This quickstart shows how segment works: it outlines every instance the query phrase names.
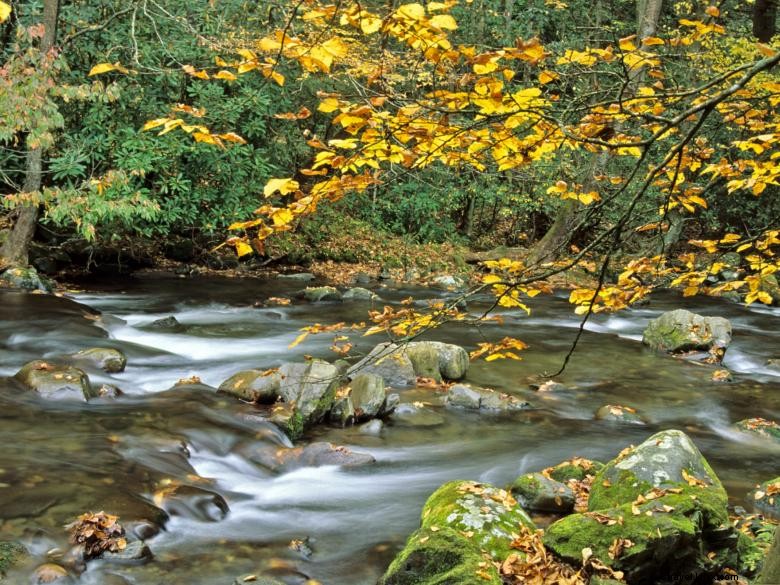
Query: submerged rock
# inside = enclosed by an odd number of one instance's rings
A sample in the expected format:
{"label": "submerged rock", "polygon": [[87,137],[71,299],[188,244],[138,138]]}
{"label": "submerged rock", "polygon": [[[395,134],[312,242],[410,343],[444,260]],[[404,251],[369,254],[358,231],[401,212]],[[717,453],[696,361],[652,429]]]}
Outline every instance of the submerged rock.
{"label": "submerged rock", "polygon": [[0,279],[12,287],[32,291],[37,290],[47,293],[51,293],[54,287],[52,281],[39,275],[35,268],[31,267],[13,267],[6,270],[0,274]]}
{"label": "submerged rock", "polygon": [[371,464],[376,461],[372,455],[365,453],[352,451],[345,447],[326,442],[315,442],[301,447],[283,448],[268,445],[256,444],[248,445],[243,453],[250,460],[274,472],[288,472],[298,468],[328,466],[355,467]]}
{"label": "submerged rock", "polygon": [[770,440],[780,444],[780,425],[776,422],[758,417],[756,418],[745,419],[735,423],[735,429],[761,438]]}
{"label": "submerged rock", "polygon": [[217,522],[224,519],[229,511],[229,506],[223,497],[218,493],[192,486],[181,485],[167,491],[161,492],[156,502],[169,516],[180,516],[202,522]]}
{"label": "submerged rock", "polygon": [[59,400],[87,400],[96,396],[91,389],[88,376],[81,370],[72,366],[55,364],[42,360],[35,360],[24,365],[14,376],[20,382],[44,398]]}
{"label": "submerged rock", "polygon": [[494,391],[494,390],[482,388],[476,388],[463,384],[455,384],[449,390],[446,397],[446,403],[448,406],[472,410],[503,411],[523,410],[531,406],[529,403],[512,396]]}
{"label": "submerged rock", "polygon": [[575,495],[572,489],[565,484],[547,477],[541,473],[531,473],[519,477],[514,481],[510,489],[524,509],[535,511],[565,514],[573,511],[575,502]]}
{"label": "submerged rock", "polygon": [[2,580],[2,576],[7,572],[7,570],[21,562],[29,556],[27,549],[22,544],[12,541],[0,541],[0,580]]}
{"label": "submerged rock", "polygon": [[614,569],[624,571],[628,582],[639,585],[657,583],[667,579],[671,568],[677,574],[689,575],[691,581],[713,575],[735,558],[738,537],[728,518],[726,492],[710,466],[688,436],[678,430],[658,432],[637,447],[626,450],[597,473],[592,483],[587,512],[568,516],[552,524],[544,535],[544,544],[562,559],[574,564],[581,564],[583,548],[590,548],[594,556]]}
{"label": "submerged rock", "polygon": [[152,551],[147,545],[140,541],[132,541],[127,543],[124,549],[114,552],[108,551],[104,552],[101,558],[105,561],[120,564],[129,564],[134,565],[139,564],[143,564],[153,559]]}
{"label": "submerged rock", "polygon": [[642,417],[638,414],[636,410],[630,407],[618,405],[604,405],[597,410],[595,414],[595,419],[597,420],[620,423],[642,425],[646,424]]}
{"label": "submerged rock", "polygon": [[91,348],[82,350],[71,356],[75,361],[81,362],[97,369],[100,369],[108,373],[119,373],[124,371],[127,363],[127,357],[120,351],[113,348]]}
{"label": "submerged rock", "polygon": [[53,583],[59,585],[72,584],[73,580],[70,576],[65,568],[55,563],[46,563],[37,567],[33,572],[30,582],[33,585],[40,585]]}
{"label": "submerged rock", "polygon": [[670,353],[678,353],[696,350],[708,351],[714,356],[720,359],[730,343],[732,330],[730,321],[722,317],[705,317],[683,309],[677,309],[663,314],[649,323],[643,334],[643,343],[654,349]]}
{"label": "submerged rock", "polygon": [[151,322],[146,325],[147,328],[161,330],[165,330],[173,332],[180,332],[185,330],[185,326],[178,321],[175,316],[170,316],[158,319]]}
{"label": "submerged rock", "polygon": [[282,274],[277,275],[277,278],[282,279],[298,281],[310,281],[315,280],[315,275],[307,272],[302,273]]}
{"label": "submerged rock", "polygon": [[281,379],[279,371],[268,371],[253,369],[238,372],[220,384],[218,391],[247,401],[268,404],[274,403],[278,399]]}
{"label": "submerged rock", "polygon": [[396,425],[402,426],[423,427],[431,427],[443,424],[445,420],[443,416],[436,412],[423,406],[419,406],[411,403],[402,403],[397,406],[389,419]]}

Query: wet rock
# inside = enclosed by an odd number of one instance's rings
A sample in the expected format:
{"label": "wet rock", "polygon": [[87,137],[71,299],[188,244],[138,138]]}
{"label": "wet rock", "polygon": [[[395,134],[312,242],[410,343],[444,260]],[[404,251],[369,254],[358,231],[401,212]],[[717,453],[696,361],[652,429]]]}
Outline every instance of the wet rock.
{"label": "wet rock", "polygon": [[278,448],[260,445],[251,446],[249,453],[243,453],[251,460],[275,472],[286,472],[305,467],[316,467],[332,465],[346,467],[356,467],[370,464],[375,462],[375,458],[368,453],[355,452],[343,446],[337,446],[327,442],[315,442],[305,446],[290,448]]}
{"label": "wet rock", "polygon": [[351,391],[350,396],[354,409],[356,420],[365,420],[376,417],[382,410],[385,404],[386,398],[386,394],[384,380],[379,376],[368,373],[362,373],[354,377],[350,384]]}
{"label": "wet rock", "polygon": [[722,317],[705,317],[683,309],[677,309],[663,314],[649,323],[643,334],[643,343],[654,349],[670,353],[678,353],[696,350],[708,351],[719,360],[731,342],[731,334],[732,330],[730,322]]}
{"label": "wet rock", "polygon": [[776,477],[759,485],[751,492],[750,497],[754,507],[759,511],[769,517],[780,520],[780,477]]}
{"label": "wet rock", "polygon": [[562,462],[555,466],[548,469],[546,472],[551,478],[559,482],[566,483],[571,480],[582,481],[589,475],[593,476],[604,467],[603,463],[597,461],[581,458],[573,458],[573,459]]}
{"label": "wet rock", "polygon": [[444,423],[444,417],[432,410],[424,407],[409,403],[402,403],[397,406],[391,416],[393,423],[400,426],[427,427],[437,426]]}
{"label": "wet rock", "polygon": [[422,509],[421,528],[450,528],[457,531],[472,534],[469,539],[496,560],[502,560],[511,552],[510,543],[518,536],[521,525],[533,530],[536,528],[530,518],[509,492],[491,485],[469,481],[453,481],[443,485],[430,496]]}
{"label": "wet rock", "polygon": [[403,348],[391,343],[381,343],[373,348],[367,356],[349,369],[348,376],[353,378],[359,374],[373,374],[381,377],[387,386],[398,387],[406,387],[414,385],[416,381],[416,375],[411,360]]}
{"label": "wet rock", "polygon": [[432,278],[429,285],[433,287],[444,290],[452,291],[464,289],[466,285],[465,281],[459,277],[451,275],[442,275]]}
{"label": "wet rock", "polygon": [[540,473],[531,473],[519,477],[514,481],[510,489],[512,493],[524,509],[534,511],[567,514],[573,511],[575,502],[575,495],[572,489],[565,484],[549,478]]}
{"label": "wet rock", "polygon": [[485,562],[480,549],[477,545],[457,531],[449,528],[439,528],[435,530],[423,528],[409,536],[403,549],[395,558],[379,582],[379,585],[433,585],[437,584],[478,585],[501,585],[502,581],[495,567],[491,564]]}
{"label": "wet rock", "polygon": [[5,270],[0,276],[0,280],[4,281],[7,285],[12,287],[30,291],[37,290],[47,293],[51,293],[54,287],[52,281],[39,275],[36,269],[32,267],[13,267]]}
{"label": "wet rock", "polygon": [[412,363],[415,375],[419,377],[432,379],[438,382],[442,382],[442,377],[439,365],[439,355],[436,349],[427,343],[409,343],[404,349]]}
{"label": "wet rock", "polygon": [[766,362],[766,366],[773,369],[778,370],[780,370],[780,358],[769,358]]}
{"label": "wet rock", "polygon": [[44,398],[59,400],[79,400],[84,401],[96,396],[91,389],[88,376],[81,370],[72,366],[55,364],[42,360],[35,360],[24,365],[14,376],[20,382]]}
{"label": "wet rock", "polygon": [[233,581],[233,585],[286,585],[282,582],[273,578],[251,574],[237,578]]}
{"label": "wet rock", "polygon": [[355,409],[350,395],[339,396],[338,392],[328,417],[330,422],[343,427],[355,421]]}
{"label": "wet rock", "polygon": [[[432,350],[438,355],[438,364],[440,377],[449,380],[460,380],[466,375],[469,365],[469,356],[467,351],[463,348],[457,345],[433,341],[426,341],[422,342],[413,342],[408,344],[410,352],[418,352],[423,350],[427,351]],[[423,375],[421,372],[416,375]]]}
{"label": "wet rock", "polygon": [[346,301],[351,300],[366,301],[375,300],[379,298],[376,294],[369,290],[361,287],[354,287],[346,290],[343,294],[342,299]]}
{"label": "wet rock", "polygon": [[127,357],[120,351],[113,348],[91,348],[82,350],[71,356],[74,360],[97,369],[100,369],[108,373],[118,373],[124,371],[127,363]]}
{"label": "wet rock", "polygon": [[61,585],[74,583],[66,569],[59,565],[52,563],[47,563],[37,567],[34,571],[31,577],[31,583],[34,585],[40,585],[54,583]]}
{"label": "wet rock", "polygon": [[301,436],[305,429],[304,420],[302,415],[298,411],[295,404],[285,403],[278,403],[272,406],[268,421],[280,428],[291,440],[295,440]]}
{"label": "wet rock", "polygon": [[384,405],[382,409],[379,414],[380,417],[384,417],[389,415],[393,413],[396,408],[400,403],[400,396],[397,392],[388,394]]}
{"label": "wet rock", "polygon": [[378,436],[381,434],[384,427],[384,423],[380,419],[375,419],[363,424],[358,427],[358,432],[363,435],[370,436]]}
{"label": "wet rock", "polygon": [[776,306],[780,305],[780,285],[778,282],[777,278],[773,273],[768,275],[762,276],[761,281],[760,290],[769,294],[772,299],[772,305]]}
{"label": "wet rock", "polygon": [[741,432],[748,433],[757,437],[770,440],[780,444],[780,425],[776,422],[758,417],[758,418],[745,419],[734,424],[735,428]]}
{"label": "wet rock", "polygon": [[288,548],[300,554],[304,559],[308,560],[313,556],[314,552],[310,544],[310,537],[306,537],[302,539],[295,539],[290,542]]}
{"label": "wet rock", "polygon": [[567,562],[579,565],[582,561],[582,548],[590,548],[594,556],[615,570],[624,571],[628,582],[639,585],[654,584],[668,577],[669,567],[674,567],[676,573],[690,575],[690,582],[713,576],[735,557],[738,537],[728,518],[726,492],[707,462],[687,435],[676,429],[657,433],[635,448],[627,449],[597,473],[592,483],[588,504],[589,512],[567,516],[549,526],[544,536],[544,542],[548,549]]}
{"label": "wet rock", "polygon": [[532,386],[532,388],[538,392],[558,392],[566,390],[566,386],[560,383],[548,380],[543,383],[539,385]]}
{"label": "wet rock", "polygon": [[224,498],[218,493],[192,486],[181,485],[168,490],[163,490],[156,502],[163,510],[171,516],[180,516],[202,522],[216,522],[224,519],[230,510]]}
{"label": "wet rock", "polygon": [[297,281],[310,281],[315,280],[315,275],[307,272],[302,273],[282,274],[277,275],[277,278],[281,279]]}
{"label": "wet rock", "polygon": [[482,396],[479,392],[464,384],[455,384],[448,390],[446,401],[449,406],[475,410],[479,409]]}
{"label": "wet rock", "polygon": [[645,425],[645,422],[635,409],[626,406],[616,405],[604,405],[597,410],[595,414],[595,419],[597,420],[620,423],[628,424]]}
{"label": "wet rock", "polygon": [[2,576],[12,567],[20,563],[29,556],[27,549],[22,544],[11,541],[0,541],[0,580],[2,580]]}
{"label": "wet rock", "polygon": [[308,287],[299,293],[299,296],[312,303],[336,301],[342,301],[342,294],[334,287],[330,286],[323,286],[321,287]]}
{"label": "wet rock", "polygon": [[147,324],[146,327],[150,329],[163,330],[173,332],[181,332],[185,330],[185,326],[178,321],[175,316],[169,316],[155,320]]}
{"label": "wet rock", "polygon": [[286,403],[295,405],[295,409],[302,419],[303,426],[307,426],[321,421],[327,413],[331,410],[341,378],[337,367],[320,360],[311,360],[303,364],[285,364],[279,368],[280,381],[279,394]]}
{"label": "wet rock", "polygon": [[126,547],[122,551],[112,552],[108,551],[104,552],[101,558],[105,561],[112,563],[136,565],[137,564],[143,564],[150,561],[153,557],[151,549],[145,544],[139,541],[132,541],[127,543]]}
{"label": "wet rock", "polygon": [[102,398],[115,399],[123,395],[122,390],[116,386],[111,384],[103,384],[95,390],[96,396]]}
{"label": "wet rock", "polygon": [[278,371],[272,372],[253,369],[238,372],[220,384],[218,391],[247,401],[268,404],[274,403],[278,399],[281,380],[281,375]]}

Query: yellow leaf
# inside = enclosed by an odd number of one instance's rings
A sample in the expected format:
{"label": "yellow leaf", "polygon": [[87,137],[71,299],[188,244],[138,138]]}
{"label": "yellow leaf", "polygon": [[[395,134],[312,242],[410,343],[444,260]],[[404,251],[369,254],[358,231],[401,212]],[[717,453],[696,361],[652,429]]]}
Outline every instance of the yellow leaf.
{"label": "yellow leaf", "polygon": [[231,81],[237,79],[236,75],[226,70],[221,70],[216,74],[213,76],[218,79],[222,79]]}
{"label": "yellow leaf", "polygon": [[381,19],[373,16],[365,16],[360,18],[360,26],[361,30],[364,34],[369,35],[374,33],[380,30],[382,23]]}
{"label": "yellow leaf", "polygon": [[274,179],[270,179],[264,188],[263,192],[265,197],[269,197],[278,190],[283,195],[296,191],[299,187],[299,183],[291,178],[276,178]]}
{"label": "yellow leaf", "polygon": [[329,113],[334,111],[338,109],[340,105],[338,99],[334,98],[326,98],[320,103],[318,107],[318,111],[325,113]]}
{"label": "yellow leaf", "polygon": [[8,19],[11,13],[11,6],[4,2],[0,1],[0,23],[1,23]]}
{"label": "yellow leaf", "polygon": [[192,135],[196,142],[201,142],[218,146],[222,146],[221,140],[215,136],[211,134],[202,132],[193,132]]}
{"label": "yellow leaf", "polygon": [[167,118],[159,118],[153,120],[147,121],[144,125],[141,130],[146,131],[162,125],[166,123],[171,119]]}
{"label": "yellow leaf", "polygon": [[714,17],[718,17],[720,14],[720,10],[716,6],[710,5],[705,9],[705,13],[710,16]]}
{"label": "yellow leaf", "polygon": [[240,144],[245,144],[248,142],[244,138],[237,134],[232,132],[220,134],[219,133],[218,137],[223,140]]}
{"label": "yellow leaf", "polygon": [[396,12],[398,15],[407,19],[416,20],[422,20],[425,15],[425,9],[421,4],[417,3],[413,3],[400,6]]}
{"label": "yellow leaf", "polygon": [[119,64],[104,63],[100,63],[92,67],[87,76],[93,76],[116,70],[119,68]]}
{"label": "yellow leaf", "polygon": [[430,19],[430,23],[434,26],[438,28],[450,30],[456,30],[458,27],[456,21],[451,15],[443,14],[434,16]]}
{"label": "yellow leaf", "polygon": [[297,336],[293,342],[288,345],[288,349],[292,349],[298,345],[303,341],[304,341],[309,334],[308,332],[303,332]]}
{"label": "yellow leaf", "polygon": [[538,78],[540,84],[544,85],[549,83],[560,77],[557,73],[547,70],[543,70],[545,71],[540,72]]}
{"label": "yellow leaf", "polygon": [[271,215],[274,225],[277,227],[289,224],[293,220],[294,216],[290,210],[286,208],[282,208],[277,210]]}
{"label": "yellow leaf", "polygon": [[641,40],[643,46],[663,45],[664,43],[663,39],[656,37],[647,37]]}
{"label": "yellow leaf", "polygon": [[234,244],[235,249],[238,257],[242,257],[249,254],[253,253],[252,247],[243,240],[237,240]]}

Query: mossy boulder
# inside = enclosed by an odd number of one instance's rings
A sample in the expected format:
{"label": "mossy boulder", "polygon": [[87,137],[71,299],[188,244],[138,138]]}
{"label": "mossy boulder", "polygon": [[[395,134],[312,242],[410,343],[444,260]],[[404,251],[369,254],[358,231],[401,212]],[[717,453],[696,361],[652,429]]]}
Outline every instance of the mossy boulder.
{"label": "mossy boulder", "polygon": [[510,487],[512,493],[525,510],[566,514],[573,511],[575,502],[575,495],[570,486],[547,477],[541,473],[530,473],[518,477]]}
{"label": "mossy boulder", "polygon": [[683,309],[677,309],[663,314],[650,322],[644,332],[643,343],[656,350],[671,353],[677,353],[695,350],[703,350],[712,353],[717,351],[721,357],[730,343],[732,330],[730,322],[722,317],[705,317]]}
{"label": "mossy boulder", "polygon": [[[670,430],[657,433],[635,448],[627,449],[598,472],[593,481],[586,513],[571,515],[551,525],[545,533],[544,542],[556,555],[569,562],[581,562],[583,548],[590,548],[596,557],[616,570],[625,571],[628,582],[640,584],[664,582],[670,574],[689,575],[691,581],[716,573],[735,556],[739,538],[728,520],[726,493],[716,475],[689,437],[680,431]],[[623,549],[615,555],[616,545]]]}
{"label": "mossy boulder", "polygon": [[52,281],[39,275],[35,268],[31,267],[11,267],[0,274],[0,279],[12,287],[32,291],[41,291],[47,293],[51,293],[54,287]]}
{"label": "mossy boulder", "polygon": [[72,366],[51,363],[44,360],[36,360],[26,364],[15,374],[15,378],[30,389],[45,398],[59,400],[86,400],[98,396],[93,391],[90,385],[88,376],[81,370]]}
{"label": "mossy boulder", "polygon": [[356,300],[361,301],[367,301],[374,300],[379,298],[376,294],[369,290],[361,287],[354,287],[346,290],[342,295],[342,299],[346,301]]}
{"label": "mossy boulder", "polygon": [[323,286],[321,287],[308,287],[299,293],[299,296],[310,302],[316,303],[321,302],[342,301],[342,295],[335,287],[329,286]]}
{"label": "mossy boulder", "polygon": [[360,374],[373,374],[381,377],[387,386],[398,387],[407,387],[415,384],[416,378],[414,367],[409,356],[402,346],[391,343],[381,343],[373,348],[369,354],[349,369],[348,376],[352,378]]}
{"label": "mossy boulder", "polygon": [[220,384],[218,391],[251,402],[270,404],[274,403],[278,397],[281,380],[281,376],[278,371],[266,371],[254,369],[238,372]]}
{"label": "mossy boulder", "polygon": [[775,519],[780,520],[780,477],[776,477],[759,485],[751,492],[750,497],[755,508],[765,515]]}
{"label": "mossy boulder", "polygon": [[742,432],[750,434],[780,444],[780,426],[777,422],[757,417],[758,418],[745,419],[735,423],[736,429]]}
{"label": "mossy boulder", "polygon": [[302,436],[305,430],[305,420],[294,404],[286,403],[276,403],[272,408],[268,420],[279,428],[292,440],[296,440]]}
{"label": "mossy boulder", "polygon": [[386,394],[384,381],[381,377],[374,374],[368,374],[364,373],[356,376],[350,384],[351,391],[350,395],[354,411],[355,416],[357,420],[366,420],[377,416],[382,410],[386,401]]}
{"label": "mossy boulder", "polygon": [[341,396],[337,394],[328,417],[330,422],[343,427],[355,421],[355,408],[350,395],[343,395]]}
{"label": "mossy boulder", "polygon": [[780,529],[775,531],[774,540],[765,558],[761,572],[756,582],[759,585],[777,585],[780,581]]}
{"label": "mossy boulder", "polygon": [[414,370],[416,376],[433,379],[440,382],[442,379],[439,363],[439,351],[429,343],[425,342],[414,342],[408,344],[405,349],[408,356],[412,363]]}
{"label": "mossy boulder", "polygon": [[495,411],[500,411],[504,412],[525,409],[530,407],[529,403],[507,394],[501,393],[491,389],[474,387],[464,384],[455,384],[449,388],[445,401],[448,406],[470,410]]}
{"label": "mossy boulder", "polygon": [[459,380],[466,376],[469,365],[469,356],[467,351],[462,347],[458,345],[434,341],[424,341],[422,342],[413,342],[408,345],[410,351],[434,351],[438,356],[438,366],[440,377],[447,380]]}
{"label": "mossy boulder", "polygon": [[491,485],[468,481],[453,481],[443,485],[429,497],[422,510],[422,528],[449,528],[470,535],[470,539],[482,550],[486,552],[495,560],[503,561],[510,552],[510,543],[518,537],[521,525],[534,531],[535,527],[532,520],[509,492]]}
{"label": "mossy boulder", "polygon": [[332,407],[341,378],[337,367],[321,360],[311,360],[306,363],[290,363],[282,365],[279,369],[280,382],[279,389],[279,394],[286,403],[295,405],[295,410],[302,419],[305,427],[322,420]]}
{"label": "mossy boulder", "polygon": [[395,558],[383,576],[379,581],[379,585],[501,585],[502,581],[495,568],[472,541],[451,528],[441,527],[436,530],[421,528],[409,537],[404,548]]}
{"label": "mossy boulder", "polygon": [[70,356],[76,361],[97,369],[100,369],[108,373],[119,373],[124,371],[127,363],[127,358],[120,350],[113,348],[91,348],[82,350]]}
{"label": "mossy boulder", "polygon": [[578,457],[560,463],[548,469],[547,474],[553,479],[560,482],[565,483],[571,480],[581,481],[589,475],[595,475],[605,466],[601,462]]}
{"label": "mossy boulder", "polygon": [[26,548],[22,545],[16,542],[10,541],[0,541],[0,580],[2,580],[3,575],[12,567],[24,560],[29,554]]}

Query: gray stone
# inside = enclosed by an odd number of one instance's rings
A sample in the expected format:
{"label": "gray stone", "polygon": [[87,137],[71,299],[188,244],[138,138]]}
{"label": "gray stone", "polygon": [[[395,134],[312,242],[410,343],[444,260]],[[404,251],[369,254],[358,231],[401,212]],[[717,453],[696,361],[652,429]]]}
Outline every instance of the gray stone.
{"label": "gray stone", "polygon": [[426,346],[432,348],[439,355],[439,370],[443,378],[449,380],[460,380],[466,375],[469,365],[469,356],[467,351],[462,347],[454,344],[432,341],[427,341],[423,342],[413,342],[408,345],[415,346]]}
{"label": "gray stone", "polygon": [[113,552],[105,551],[101,558],[106,561],[119,564],[143,564],[151,560],[153,556],[149,547],[141,541],[132,541],[127,543],[126,547],[122,551]]}
{"label": "gray stone", "polygon": [[386,400],[386,394],[384,381],[381,377],[374,374],[366,373],[362,373],[354,377],[350,384],[351,390],[350,394],[355,411],[356,420],[365,420],[375,417],[381,412]]}
{"label": "gray stone", "polygon": [[14,376],[20,382],[46,399],[79,400],[84,401],[96,396],[91,389],[88,376],[81,370],[72,366],[55,364],[42,360],[35,360],[24,365]]}
{"label": "gray stone", "polygon": [[572,489],[567,485],[547,477],[540,473],[530,473],[517,478],[511,486],[511,491],[523,508],[527,510],[565,514],[573,512],[575,503],[575,495]]}
{"label": "gray stone", "polygon": [[315,279],[315,275],[307,272],[302,273],[284,274],[279,274],[276,278],[297,281],[311,281]]}
{"label": "gray stone", "polygon": [[330,411],[335,398],[335,394],[341,379],[337,368],[331,364],[320,360],[312,360],[307,363],[301,364],[285,364],[279,368],[280,379],[279,394],[286,403],[295,404],[297,411],[302,418],[305,427],[320,421]]}
{"label": "gray stone", "polygon": [[94,391],[97,397],[104,398],[114,399],[119,397],[123,395],[122,390],[115,385],[111,384],[104,383]]}
{"label": "gray stone", "polygon": [[335,287],[329,286],[324,286],[320,287],[309,287],[303,290],[300,294],[307,301],[315,303],[319,302],[340,301],[342,300],[342,295]]}
{"label": "gray stone", "polygon": [[370,436],[379,436],[384,428],[384,425],[382,421],[378,419],[374,419],[359,426],[358,430],[360,434]]}
{"label": "gray stone", "polygon": [[116,373],[123,372],[127,363],[127,357],[120,351],[113,348],[91,348],[82,350],[71,356],[75,361],[83,363],[95,368],[100,369],[108,373]]}
{"label": "gray stone", "polygon": [[374,457],[367,453],[355,452],[345,447],[337,446],[327,442],[315,442],[308,445],[278,451],[276,455],[278,462],[277,471],[288,472],[303,467],[316,467],[334,465],[344,467],[355,467],[370,464],[376,461]]}
{"label": "gray stone", "polygon": [[380,418],[391,414],[400,403],[400,395],[397,393],[391,393],[387,395],[385,404],[382,410],[379,414]]}
{"label": "gray stone", "polygon": [[481,395],[480,406],[480,410],[509,411],[524,410],[531,406],[528,402],[509,395],[500,393],[489,389],[479,389],[478,391]]}
{"label": "gray stone", "polygon": [[53,283],[48,279],[39,275],[35,268],[31,267],[12,267],[4,271],[0,276],[0,280],[6,282],[9,286],[26,290],[37,290],[47,293],[51,293],[53,289]]}
{"label": "gray stone", "polygon": [[338,392],[331,409],[329,415],[330,422],[337,424],[343,427],[355,421],[355,409],[350,395],[338,396]]}
{"label": "gray stone", "polygon": [[597,410],[595,414],[596,420],[630,424],[642,425],[646,424],[639,414],[632,408],[619,405],[604,405]]}
{"label": "gray stone", "polygon": [[455,384],[450,389],[447,395],[446,401],[449,406],[477,410],[479,409],[482,395],[478,392],[470,387],[462,384]]}
{"label": "gray stone", "polygon": [[370,353],[351,368],[347,376],[354,377],[362,373],[370,373],[381,377],[387,386],[396,387],[406,387],[414,385],[416,381],[416,375],[411,360],[402,347],[388,342],[380,344],[373,348]]}
{"label": "gray stone", "polygon": [[430,343],[422,342],[412,342],[405,346],[404,350],[411,361],[416,377],[430,378],[440,383],[442,379],[439,362],[439,352]]}
{"label": "gray stone", "polygon": [[432,287],[438,288],[444,290],[461,290],[465,288],[466,284],[464,280],[459,277],[451,275],[441,275],[431,279],[430,283]]}
{"label": "gray stone", "polygon": [[159,499],[154,502],[171,516],[178,516],[202,522],[217,522],[223,520],[229,512],[228,504],[219,493],[193,486],[182,485],[170,491],[162,492]]}
{"label": "gray stone", "polygon": [[721,358],[731,341],[731,323],[723,317],[704,317],[683,309],[673,311],[667,312],[650,322],[644,332],[643,343],[654,349],[670,353],[675,353],[696,350],[704,350],[713,353],[718,351]]}
{"label": "gray stone", "polygon": [[735,428],[740,431],[748,434],[780,444],[780,425],[775,421],[765,419],[758,417],[757,418],[745,419],[735,423]]}
{"label": "gray stone", "polygon": [[260,403],[271,404],[278,399],[281,380],[281,375],[278,371],[247,370],[238,372],[220,384],[218,391],[247,401]]}
{"label": "gray stone", "polygon": [[379,298],[376,294],[369,290],[361,287],[355,287],[347,289],[343,294],[342,299],[346,301],[351,300],[355,300],[366,301],[375,300]]}
{"label": "gray stone", "polygon": [[169,316],[155,320],[145,326],[151,329],[165,330],[173,332],[180,332],[185,330],[185,327],[173,316]]}

